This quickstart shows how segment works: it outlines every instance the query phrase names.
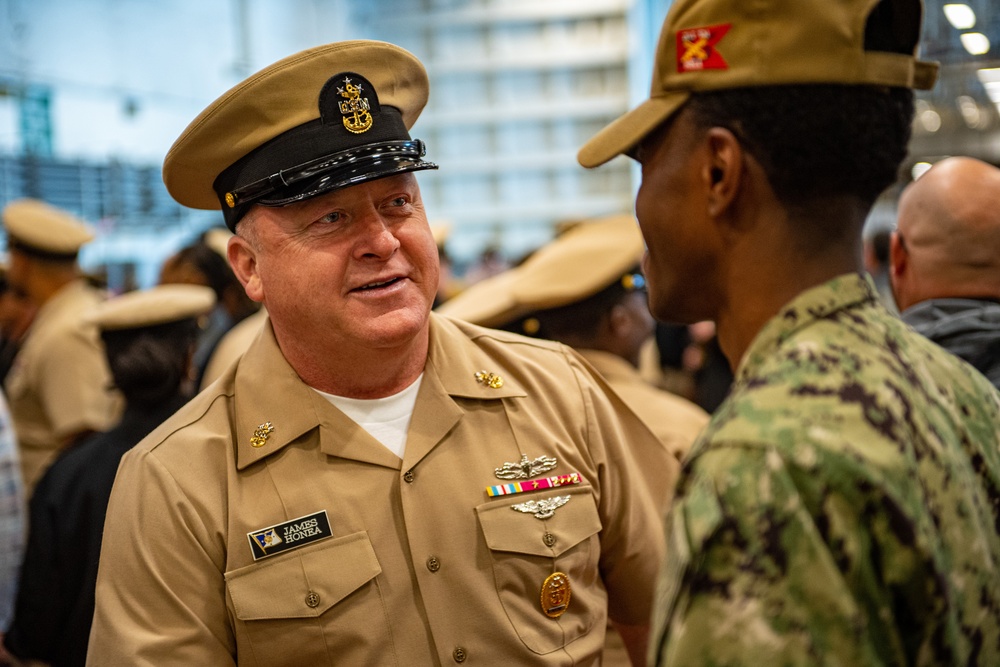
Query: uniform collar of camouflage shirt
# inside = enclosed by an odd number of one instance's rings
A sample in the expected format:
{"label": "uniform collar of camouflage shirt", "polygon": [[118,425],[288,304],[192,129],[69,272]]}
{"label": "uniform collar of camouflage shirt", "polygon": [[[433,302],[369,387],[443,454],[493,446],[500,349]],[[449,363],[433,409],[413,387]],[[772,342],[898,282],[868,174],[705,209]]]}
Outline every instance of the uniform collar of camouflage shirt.
{"label": "uniform collar of camouflage shirt", "polygon": [[787,304],[772,318],[767,322],[754,339],[740,363],[735,376],[735,384],[740,384],[755,376],[760,365],[786,340],[802,329],[819,320],[832,317],[835,313],[878,301],[877,290],[870,276],[851,273],[838,276],[820,285],[807,289]]}

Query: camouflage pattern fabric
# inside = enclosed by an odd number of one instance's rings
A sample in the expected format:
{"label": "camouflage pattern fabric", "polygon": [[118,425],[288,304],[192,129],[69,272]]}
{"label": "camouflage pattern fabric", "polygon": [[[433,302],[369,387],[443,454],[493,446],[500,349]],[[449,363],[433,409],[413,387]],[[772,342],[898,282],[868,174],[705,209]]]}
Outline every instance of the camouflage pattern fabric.
{"label": "camouflage pattern fabric", "polygon": [[650,665],[999,665],[1000,653],[1000,394],[973,368],[915,333],[884,309],[870,280],[852,274],[839,277],[798,296],[761,330],[739,367],[733,390],[691,451],[667,525],[668,557],[660,577],[651,633]]}

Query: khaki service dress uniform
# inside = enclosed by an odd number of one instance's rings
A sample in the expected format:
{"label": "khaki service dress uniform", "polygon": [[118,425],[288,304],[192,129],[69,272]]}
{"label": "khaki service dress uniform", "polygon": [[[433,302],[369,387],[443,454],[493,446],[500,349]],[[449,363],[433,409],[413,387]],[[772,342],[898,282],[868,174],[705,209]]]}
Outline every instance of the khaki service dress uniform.
{"label": "khaki service dress uniform", "polygon": [[597,350],[577,349],[580,354],[596,369],[629,408],[633,410],[672,454],[681,462],[697,436],[708,423],[709,415],[701,408],[690,401],[650,385],[632,365],[617,355]]}
{"label": "khaki service dress uniform", "polygon": [[[634,461],[655,461],[656,439],[574,352],[558,344],[485,329],[432,314],[429,353],[402,461],[298,378],[281,354],[268,323],[237,365],[124,457],[108,509],[88,662],[93,665],[443,665],[459,663],[529,665],[599,665],[608,615],[627,625],[645,625],[664,538],[654,503],[639,476],[666,476],[655,464],[639,468]],[[490,497],[486,488],[503,484],[495,469],[520,465],[527,469],[546,456],[556,460],[552,469],[518,483],[543,489]],[[582,482],[545,489],[544,479],[575,473]],[[562,573],[558,594],[543,597],[542,587]]]}
{"label": "khaki service dress uniform", "polygon": [[111,389],[112,381],[97,328],[84,323],[83,315],[102,301],[102,294],[81,279],[68,284],[40,307],[6,380],[5,387],[18,440],[26,498],[31,496],[34,486],[62,448],[65,438],[81,431],[105,431],[116,422],[121,413],[122,403],[120,395]]}

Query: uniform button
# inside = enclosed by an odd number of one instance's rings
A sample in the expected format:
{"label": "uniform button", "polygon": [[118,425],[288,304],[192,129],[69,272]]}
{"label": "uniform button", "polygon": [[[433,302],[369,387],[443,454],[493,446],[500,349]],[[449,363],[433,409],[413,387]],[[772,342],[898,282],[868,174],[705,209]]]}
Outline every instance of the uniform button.
{"label": "uniform button", "polygon": [[548,547],[552,547],[556,542],[556,538],[552,533],[546,532],[543,536],[543,543]]}
{"label": "uniform button", "polygon": [[441,566],[440,561],[435,557],[433,556],[428,559],[426,564],[428,569],[432,572],[437,572]]}
{"label": "uniform button", "polygon": [[414,480],[414,474],[412,470],[408,470],[404,473],[403,477],[404,481],[408,483],[412,483]]}
{"label": "uniform button", "polygon": [[316,593],[310,590],[305,597],[305,602],[308,607],[312,608],[316,608],[320,603],[320,596]]}
{"label": "uniform button", "polygon": [[456,663],[461,663],[465,661],[467,657],[466,651],[461,647],[455,647],[453,654],[453,658]]}

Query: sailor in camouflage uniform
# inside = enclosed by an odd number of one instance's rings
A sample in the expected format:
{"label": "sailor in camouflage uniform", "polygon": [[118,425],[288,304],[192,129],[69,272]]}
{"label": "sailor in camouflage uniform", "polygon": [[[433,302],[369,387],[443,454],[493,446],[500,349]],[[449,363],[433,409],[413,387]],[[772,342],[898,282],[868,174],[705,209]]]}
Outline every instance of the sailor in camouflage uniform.
{"label": "sailor in camouflage uniform", "polygon": [[893,181],[908,140],[914,89],[932,86],[936,66],[915,59],[922,7],[918,0],[762,0],[756,3],[682,0],[674,4],[663,28],[650,100],[606,128],[580,151],[580,162],[592,168],[623,152],[641,162],[643,177],[635,208],[648,248],[645,264],[652,311],[662,320],[716,320],[721,344],[736,372],[734,389],[688,455],[668,523],[668,557],[659,581],[650,640],[649,664],[670,665],[1000,665],[1000,397],[986,379],[965,363],[924,339],[886,311],[860,267],[860,230],[874,200]]}

